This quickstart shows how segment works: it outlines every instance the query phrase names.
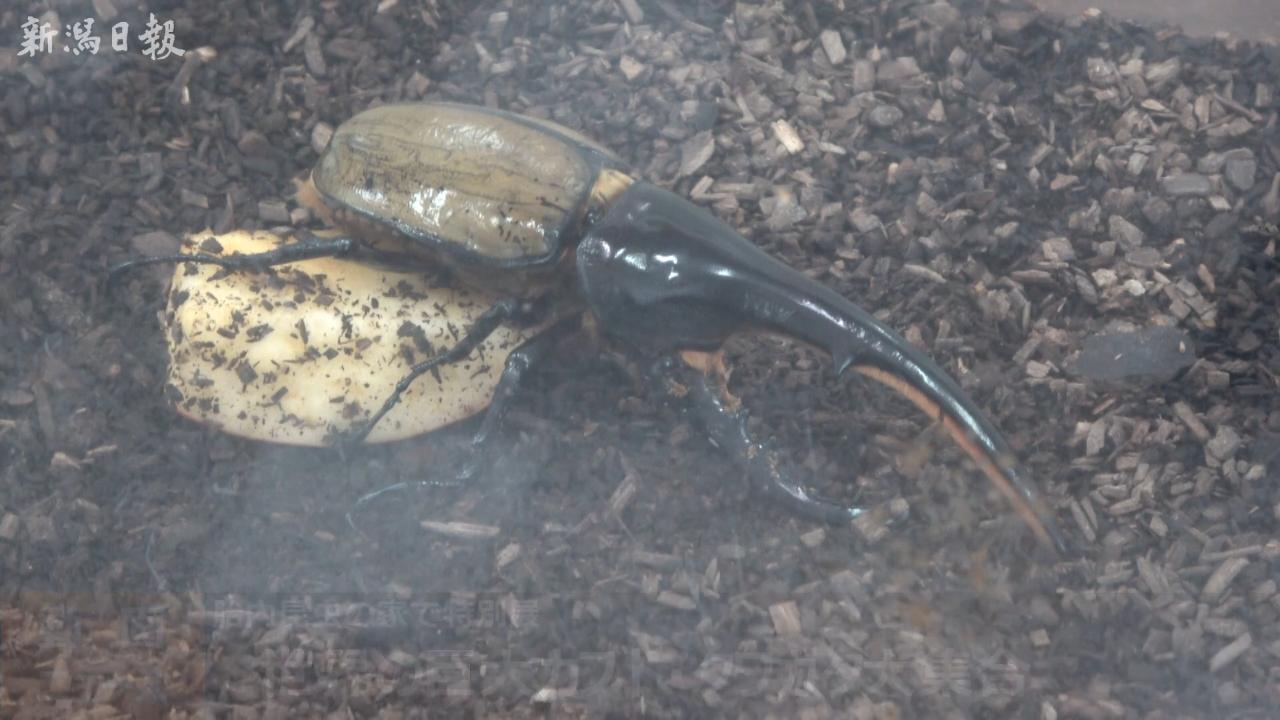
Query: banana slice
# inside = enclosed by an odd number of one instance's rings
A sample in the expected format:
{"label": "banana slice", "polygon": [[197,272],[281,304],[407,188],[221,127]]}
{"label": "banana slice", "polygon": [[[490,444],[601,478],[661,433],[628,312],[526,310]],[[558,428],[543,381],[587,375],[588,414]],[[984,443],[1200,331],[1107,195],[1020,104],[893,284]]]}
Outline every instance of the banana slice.
{"label": "banana slice", "polygon": [[[414,364],[429,359],[452,346],[498,298],[476,290],[452,288],[422,272],[399,272],[342,259],[322,258],[279,266],[268,272],[230,272],[211,264],[179,263],[173,278],[166,315],[170,364],[168,381],[180,414],[244,438],[296,445],[319,446],[331,443],[337,434],[360,427],[376,411]],[[417,379],[367,437],[369,443],[393,441],[425,433],[474,415],[488,406],[509,354],[541,329],[501,326],[464,361],[446,365]],[[271,233],[237,231],[221,235],[206,233],[189,237],[187,250],[215,254],[268,252],[287,240]]]}

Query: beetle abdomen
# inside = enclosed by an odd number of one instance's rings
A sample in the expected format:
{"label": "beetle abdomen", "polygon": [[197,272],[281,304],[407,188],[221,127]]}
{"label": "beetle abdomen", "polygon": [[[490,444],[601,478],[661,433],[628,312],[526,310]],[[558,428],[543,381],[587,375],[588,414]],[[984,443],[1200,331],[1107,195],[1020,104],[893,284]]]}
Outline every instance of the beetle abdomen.
{"label": "beetle abdomen", "polygon": [[616,156],[581,135],[553,123],[482,108],[444,103],[382,105],[359,114],[339,127],[312,175],[316,187],[331,206],[388,226],[409,239],[435,246],[444,253],[487,264],[518,266],[545,262],[574,239],[600,169],[622,165]]}

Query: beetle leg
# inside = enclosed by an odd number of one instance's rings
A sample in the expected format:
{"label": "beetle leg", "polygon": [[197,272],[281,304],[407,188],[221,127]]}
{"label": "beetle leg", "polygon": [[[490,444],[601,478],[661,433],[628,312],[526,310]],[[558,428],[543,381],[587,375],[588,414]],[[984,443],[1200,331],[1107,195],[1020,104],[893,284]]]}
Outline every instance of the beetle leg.
{"label": "beetle leg", "polygon": [[337,257],[350,254],[357,243],[349,237],[324,237],[312,236],[265,252],[249,254],[235,254],[224,256],[203,253],[151,256],[123,262],[112,267],[108,272],[108,286],[122,273],[136,268],[155,264],[191,262],[217,265],[227,270],[260,270],[277,265],[323,257]]}
{"label": "beetle leg", "polygon": [[573,328],[574,323],[566,319],[534,337],[512,352],[506,360],[503,372],[479,427],[470,442],[470,455],[457,475],[458,479],[463,481],[471,479],[485,467],[489,456],[484,448],[501,425],[530,368],[539,363],[553,345]]}
{"label": "beetle leg", "polygon": [[120,263],[110,268],[106,283],[109,289],[121,274],[139,267],[165,263],[191,263],[214,264],[231,271],[261,271],[271,267],[318,258],[333,257],[344,257],[359,261],[381,263],[400,269],[423,265],[421,258],[407,253],[399,253],[373,248],[347,236],[325,237],[309,234],[305,237],[262,253],[219,255],[203,253],[177,254],[145,257]]}
{"label": "beetle leg", "polygon": [[798,514],[833,524],[847,524],[863,514],[864,508],[847,506],[813,495],[783,469],[777,454],[754,439],[748,430],[748,414],[737,398],[730,394],[727,388],[722,355],[686,352],[680,358],[666,357],[653,368],[658,377],[666,382],[668,393],[687,398],[693,412],[704,426],[712,442],[732,456],[746,471],[751,489],[768,497],[780,500]]}
{"label": "beetle leg", "polygon": [[453,488],[471,479],[487,465],[488,456],[484,448],[501,425],[529,369],[541,361],[551,347],[573,327],[573,323],[565,319],[527,341],[509,355],[493,396],[477,431],[470,441],[470,455],[454,478],[447,480],[423,480],[396,483],[368,493],[358,498],[346,515],[347,523],[354,531],[361,532],[353,517],[366,505],[385,494],[414,488],[425,489]]}
{"label": "beetle leg", "polygon": [[408,373],[396,385],[390,396],[360,429],[349,435],[342,444],[351,445],[362,443],[377,424],[399,401],[401,396],[417,378],[441,366],[464,360],[504,322],[510,320],[524,320],[537,312],[533,303],[516,299],[504,299],[496,303],[481,315],[476,320],[457,344],[436,356],[413,366]]}

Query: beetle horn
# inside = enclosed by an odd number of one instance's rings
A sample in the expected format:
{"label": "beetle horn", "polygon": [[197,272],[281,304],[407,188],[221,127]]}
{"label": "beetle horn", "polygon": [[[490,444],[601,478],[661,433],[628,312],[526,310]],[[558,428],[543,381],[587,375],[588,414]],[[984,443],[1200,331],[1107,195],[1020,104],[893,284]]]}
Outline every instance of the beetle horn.
{"label": "beetle horn", "polygon": [[579,270],[585,293],[597,314],[611,315],[609,326],[627,327],[630,337],[643,337],[657,349],[713,349],[735,332],[761,331],[793,337],[830,353],[839,374],[851,369],[889,386],[938,422],[1010,502],[1018,514],[1045,545],[1062,552],[1068,547],[1033,484],[1018,471],[1013,454],[1002,436],[968,398],[955,381],[922,352],[864,310],[822,284],[774,259],[710,214],[675,195],[647,183],[638,182],[621,194],[604,219],[591,228],[578,249]]}
{"label": "beetle horn", "polygon": [[[999,432],[946,372],[895,332],[857,306],[804,275],[743,278],[750,289],[744,295],[744,308],[759,327],[788,335],[830,352],[838,375],[851,370],[882,383],[910,401],[944,429],[953,440],[972,459],[1042,542],[1062,552],[1066,549],[1065,541],[1045,510],[1043,500],[1030,482],[1018,470],[1014,455]],[[752,298],[764,298],[765,302],[751,302]]]}

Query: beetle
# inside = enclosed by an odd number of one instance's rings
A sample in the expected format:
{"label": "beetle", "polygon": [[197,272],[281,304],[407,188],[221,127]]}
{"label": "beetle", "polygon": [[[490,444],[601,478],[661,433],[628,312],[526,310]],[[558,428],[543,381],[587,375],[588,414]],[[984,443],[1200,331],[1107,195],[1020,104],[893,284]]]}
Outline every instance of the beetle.
{"label": "beetle", "polygon": [[143,264],[173,261],[214,264],[230,270],[260,270],[305,259],[334,256],[408,270],[447,269],[460,283],[499,296],[450,349],[412,367],[352,440],[364,440],[419,376],[465,358],[499,326],[541,327],[505,365],[501,391],[490,404],[474,445],[479,452],[532,360],[572,317],[586,315],[608,336],[643,357],[668,390],[684,395],[713,440],[744,466],[753,488],[781,500],[801,514],[842,523],[862,512],[809,494],[747,430],[747,412],[728,390],[722,347],[729,338],[740,333],[778,334],[810,345],[831,356],[837,377],[851,370],[889,386],[934,419],[1000,491],[1043,545],[1062,553],[1068,546],[1034,484],[1021,472],[1005,439],[948,374],[901,336],[841,295],[772,257],[714,216],[671,192],[631,175],[619,156],[577,132],[545,120],[489,108],[442,102],[386,104],[361,112],[339,127],[313,170],[307,192],[320,215],[346,233],[334,237],[312,236],[265,252],[219,255],[201,252],[139,259],[116,267],[112,274]]}

